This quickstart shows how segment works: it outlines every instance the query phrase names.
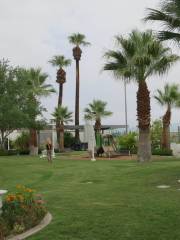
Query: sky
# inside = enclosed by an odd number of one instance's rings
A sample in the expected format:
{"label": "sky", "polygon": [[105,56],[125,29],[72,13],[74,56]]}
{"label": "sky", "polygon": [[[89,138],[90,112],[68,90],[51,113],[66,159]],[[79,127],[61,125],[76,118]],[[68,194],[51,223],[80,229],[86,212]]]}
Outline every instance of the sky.
{"label": "sky", "polygon": [[[101,71],[105,62],[103,55],[106,50],[114,48],[114,36],[119,34],[126,35],[134,29],[138,29],[143,30],[152,28],[157,29],[156,25],[146,24],[142,21],[148,7],[154,8],[158,6],[159,0],[92,0],[91,1],[85,0],[0,0],[0,54],[1,58],[9,59],[12,66],[35,67],[41,67],[43,71],[49,74],[48,83],[51,83],[58,92],[58,86],[56,82],[56,73],[57,69],[51,66],[48,62],[54,55],[63,55],[67,58],[72,59],[72,65],[66,69],[67,75],[67,81],[64,85],[63,105],[68,106],[69,110],[74,112],[75,92],[75,63],[72,56],[72,47],[68,41],[68,36],[74,33],[79,32],[86,35],[87,40],[91,43],[91,47],[82,48],[83,51],[80,63],[80,120],[83,124],[83,109],[94,99],[99,99],[107,102],[107,109],[113,112],[113,115],[103,120],[104,124],[125,124],[124,107],[124,93],[123,82],[120,80],[115,80],[110,73]],[[158,88],[162,88],[166,82],[179,83],[180,73],[180,63],[174,66],[166,76],[160,77],[154,76],[148,79],[147,83],[152,97]],[[128,125],[134,128],[137,124],[136,118],[136,95],[137,87],[135,83],[131,83],[127,87],[128,117]],[[41,100],[43,104],[48,110],[45,114],[46,118],[50,119],[58,100],[58,93]],[[156,119],[162,116],[166,109],[161,107],[151,97],[152,119]],[[174,109],[172,117],[172,123],[179,123],[179,109]],[[180,55],[179,50],[172,46],[174,51]]]}

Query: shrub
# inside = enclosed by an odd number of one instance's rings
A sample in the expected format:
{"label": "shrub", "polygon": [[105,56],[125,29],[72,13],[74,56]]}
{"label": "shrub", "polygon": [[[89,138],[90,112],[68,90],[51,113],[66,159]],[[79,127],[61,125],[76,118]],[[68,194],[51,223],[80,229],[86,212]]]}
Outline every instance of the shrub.
{"label": "shrub", "polygon": [[[39,223],[45,215],[47,211],[44,205],[44,201],[43,201],[41,196],[39,195],[35,195],[35,191],[31,189],[24,186],[18,185],[15,193],[11,193],[7,195],[3,203],[2,214],[2,218],[5,224],[4,225],[9,227],[11,233],[20,233],[33,227]],[[9,234],[9,232],[3,230],[3,236]]]}
{"label": "shrub", "polygon": [[166,149],[153,149],[152,151],[152,155],[167,156],[172,156],[173,154],[172,155],[172,150]]}
{"label": "shrub", "polygon": [[161,147],[162,131],[162,120],[156,120],[152,123],[151,130],[151,141],[152,149],[160,149]]}
{"label": "shrub", "polygon": [[119,149],[134,151],[136,152],[137,146],[136,147],[137,143],[136,137],[138,135],[134,132],[129,132],[129,133],[125,135],[119,136],[117,142],[118,140],[118,145]]}
{"label": "shrub", "polygon": [[64,145],[66,148],[70,148],[75,142],[75,139],[71,132],[64,132]]}
{"label": "shrub", "polygon": [[29,143],[30,137],[29,133],[25,132],[22,132],[20,136],[18,136],[14,142],[14,148],[16,148],[19,152],[21,155],[23,152],[27,153],[25,152],[29,151]]}

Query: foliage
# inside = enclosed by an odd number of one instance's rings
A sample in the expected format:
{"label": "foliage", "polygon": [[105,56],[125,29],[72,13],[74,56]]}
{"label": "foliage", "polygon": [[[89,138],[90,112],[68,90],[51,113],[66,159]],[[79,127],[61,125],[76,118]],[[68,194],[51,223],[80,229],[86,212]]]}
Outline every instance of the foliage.
{"label": "foliage", "polygon": [[45,215],[47,211],[41,196],[39,195],[35,195],[35,191],[31,189],[21,185],[16,186],[16,192],[14,193],[9,193],[6,197],[3,203],[2,213],[2,217],[7,224],[7,225],[12,233],[20,233],[24,231],[33,227],[39,223]]}
{"label": "foliage", "polygon": [[153,149],[152,152],[153,155],[166,156],[172,156],[173,154],[171,149]]}
{"label": "foliage", "polygon": [[119,149],[123,149],[132,151],[136,150],[137,146],[137,133],[133,132],[130,132],[127,134],[119,136],[117,140],[119,148]]}
{"label": "foliage", "polygon": [[24,123],[25,115],[23,111],[23,105],[22,103],[25,98],[25,94],[22,90],[22,85],[20,81],[16,78],[16,69],[13,69],[9,64],[8,60],[0,60],[0,126],[1,144],[1,148],[5,148],[4,144],[7,136],[14,130],[18,128],[24,127]]}
{"label": "foliage", "polygon": [[177,43],[179,43],[180,39],[180,4],[179,0],[162,0],[161,3],[160,7],[161,8],[157,9],[148,8],[148,13],[145,19],[145,21],[149,21],[160,22],[162,27],[162,30],[158,32],[158,38],[163,41],[166,40],[172,40]]}
{"label": "foliage", "polygon": [[28,132],[25,132],[23,131],[20,136],[18,136],[14,142],[14,146],[19,152],[20,150],[20,152],[29,150],[29,146],[30,136]]}
{"label": "foliage", "polygon": [[161,148],[162,132],[163,129],[162,124],[162,120],[156,120],[154,121],[153,122],[151,128],[151,136],[152,150],[159,149]]}
{"label": "foliage", "polygon": [[65,131],[64,134],[64,146],[67,148],[71,147],[75,142],[75,139],[71,132],[69,132]]}
{"label": "foliage", "polygon": [[61,122],[63,125],[63,123],[68,124],[66,123],[72,122],[72,111],[71,113],[68,109],[68,107],[58,106],[60,107],[56,107],[54,113],[52,115],[55,119],[57,121]]}
{"label": "foliage", "polygon": [[86,41],[86,39],[85,35],[78,33],[74,33],[68,37],[70,43],[78,46],[83,45],[81,46],[86,46],[90,45],[90,43]]}
{"label": "foliage", "polygon": [[177,84],[166,84],[163,91],[159,89],[158,88],[157,93],[154,97],[160,105],[164,106],[165,105],[171,108],[174,107],[178,106],[180,101],[180,96],[179,85]]}
{"label": "foliage", "polygon": [[101,129],[101,119],[112,115],[113,113],[111,111],[107,111],[106,109],[107,103],[103,101],[99,100],[93,100],[93,102],[88,104],[88,107],[84,109],[84,113],[85,113],[84,117],[86,120],[90,120],[94,119],[95,121],[95,130],[98,131]]}
{"label": "foliage", "polygon": [[134,30],[129,34],[128,38],[121,36],[116,36],[117,46],[120,48],[117,50],[110,50],[105,53],[105,58],[107,59],[107,63],[104,66],[104,70],[108,70],[112,71],[115,77],[119,79],[119,78],[129,80],[134,80],[138,82],[144,81],[150,76],[156,74],[161,75],[167,72],[171,65],[180,58],[176,55],[171,53],[171,49],[163,46],[161,42],[157,40],[152,31],[140,32],[138,30]]}
{"label": "foliage", "polygon": [[71,65],[71,61],[70,59],[66,59],[63,55],[54,55],[56,56],[52,56],[54,57],[48,62],[52,64],[52,66],[56,66],[61,68],[66,67],[70,65]]}

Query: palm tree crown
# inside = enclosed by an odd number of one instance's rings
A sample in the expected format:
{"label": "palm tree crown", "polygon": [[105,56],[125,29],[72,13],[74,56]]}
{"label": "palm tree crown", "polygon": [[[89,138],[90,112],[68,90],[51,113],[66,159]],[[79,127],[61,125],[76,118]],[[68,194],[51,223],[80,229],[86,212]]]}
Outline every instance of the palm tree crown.
{"label": "palm tree crown", "polygon": [[157,92],[157,93],[154,97],[160,105],[164,106],[165,105],[171,107],[176,107],[178,104],[180,98],[179,85],[177,84],[171,84],[173,85],[166,84],[163,91],[158,89]]}
{"label": "palm tree crown", "polygon": [[67,107],[59,106],[60,107],[56,107],[54,113],[52,115],[55,119],[57,121],[61,122],[61,124],[63,123],[68,124],[66,123],[72,122],[72,112],[69,112],[68,108]]}
{"label": "palm tree crown", "polygon": [[85,35],[79,33],[75,33],[73,34],[68,37],[70,43],[77,46],[83,45],[81,46],[86,46],[90,45],[90,43],[86,41],[86,39]]}
{"label": "palm tree crown", "polygon": [[63,55],[54,55],[56,56],[52,56],[54,57],[48,62],[52,64],[52,66],[56,67],[56,66],[60,68],[66,67],[70,65],[71,65],[71,61],[70,59],[66,59]]}
{"label": "palm tree crown", "polygon": [[84,109],[85,114],[84,118],[88,120],[95,119],[96,123],[95,124],[95,128],[96,130],[100,130],[101,128],[101,118],[107,117],[112,115],[112,112],[106,110],[107,103],[100,100],[93,100],[93,102],[89,104],[89,106],[88,107]]}
{"label": "palm tree crown", "polygon": [[153,34],[150,30],[146,32],[140,32],[135,30],[129,35],[128,39],[121,36],[116,36],[117,45],[119,46],[119,50],[116,51],[112,50],[106,52],[105,56],[108,61],[104,66],[104,70],[111,70],[116,78],[120,78],[130,80],[134,79],[137,82],[146,80],[146,78],[154,74],[158,74],[161,75],[168,71],[172,64],[180,58],[176,55],[171,53],[170,48],[165,48],[161,42],[157,40]]}
{"label": "palm tree crown", "polygon": [[164,40],[172,40],[176,42],[179,42],[180,40],[180,1],[178,0],[165,0],[161,1],[160,9],[159,10],[150,8],[148,8],[148,13],[146,19],[145,17],[145,21],[157,21],[163,24],[164,28],[164,30],[158,32],[158,38],[163,41]]}
{"label": "palm tree crown", "polygon": [[24,69],[24,73],[25,73],[27,77],[28,83],[30,86],[30,90],[34,96],[38,96],[36,97],[43,96],[47,96],[55,91],[51,84],[47,84],[45,83],[47,79],[48,75],[46,73],[42,73],[42,72],[41,68],[31,68],[29,69]]}

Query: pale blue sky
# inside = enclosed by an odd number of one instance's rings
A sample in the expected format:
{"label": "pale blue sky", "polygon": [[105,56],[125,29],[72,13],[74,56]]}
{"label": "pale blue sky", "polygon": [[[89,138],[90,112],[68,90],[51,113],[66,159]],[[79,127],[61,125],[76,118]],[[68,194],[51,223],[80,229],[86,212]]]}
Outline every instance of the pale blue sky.
{"label": "pale blue sky", "polygon": [[[108,102],[108,108],[114,113],[112,117],[103,121],[104,123],[119,124],[124,124],[124,102],[123,85],[120,81],[114,80],[110,74],[100,72],[104,61],[102,57],[105,50],[114,46],[113,37],[118,34],[126,34],[135,28],[145,29],[146,28],[157,27],[150,24],[144,24],[142,19],[145,15],[145,8],[158,6],[159,0],[138,0],[134,1],[130,0],[90,0],[10,0],[0,0],[0,53],[1,57],[8,58],[13,65],[20,65],[28,67],[33,66],[39,66],[50,75],[49,80],[55,87],[58,91],[58,87],[55,81],[57,71],[48,64],[48,60],[54,55],[62,54],[72,59],[72,46],[68,43],[67,36],[74,32],[81,32],[87,36],[87,40],[91,42],[91,47],[84,49],[80,65],[81,75],[80,102],[81,120],[83,117],[83,110],[86,105],[94,99],[101,99]],[[68,106],[70,110],[74,111],[75,87],[75,65],[73,60],[72,66],[67,69],[67,82],[64,86],[64,105]],[[165,82],[169,81],[178,83],[180,74],[180,62],[170,71],[168,75],[160,79],[156,77],[149,79],[148,84],[152,96],[157,88],[162,88]],[[128,105],[128,121],[130,125],[136,126],[136,85],[132,84],[127,87]],[[43,100],[44,105],[49,109],[45,116],[49,117],[57,103],[57,95],[53,96]],[[154,119],[163,115],[164,109],[160,107],[152,99],[152,118]],[[179,110],[174,110],[172,122],[179,122]]]}

